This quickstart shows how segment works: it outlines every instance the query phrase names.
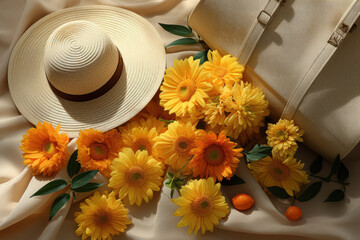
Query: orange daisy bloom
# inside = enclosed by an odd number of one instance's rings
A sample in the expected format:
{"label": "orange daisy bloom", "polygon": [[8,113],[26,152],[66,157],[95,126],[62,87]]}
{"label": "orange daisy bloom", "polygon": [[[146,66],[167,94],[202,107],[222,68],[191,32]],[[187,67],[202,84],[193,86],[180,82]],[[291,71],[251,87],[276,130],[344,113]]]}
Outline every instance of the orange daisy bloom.
{"label": "orange daisy bloom", "polygon": [[33,175],[41,174],[44,176],[50,176],[55,174],[65,165],[68,158],[69,154],[66,149],[68,144],[69,140],[66,134],[59,134],[60,126],[59,124],[54,130],[53,125],[45,122],[41,123],[39,122],[36,126],[36,128],[30,128],[27,132],[23,137],[20,148],[23,152],[24,164],[31,166],[33,170]]}
{"label": "orange daisy bloom", "polygon": [[89,129],[85,130],[80,131],[78,140],[76,141],[78,149],[78,160],[83,168],[90,170],[98,170],[107,177],[110,177],[110,171],[109,167],[113,159],[117,157],[122,147],[122,142],[120,133],[115,129],[104,133],[95,129]]}
{"label": "orange daisy bloom", "polygon": [[207,134],[205,131],[201,131],[196,138],[195,141],[196,148],[191,151],[194,155],[190,163],[189,167],[192,169],[194,177],[200,176],[200,178],[205,178],[212,177],[220,181],[224,178],[230,179],[235,172],[239,162],[239,158],[243,156],[240,152],[244,149],[239,148],[235,149],[236,143],[230,141],[230,139],[226,137],[224,130],[217,137],[215,133],[211,132]]}

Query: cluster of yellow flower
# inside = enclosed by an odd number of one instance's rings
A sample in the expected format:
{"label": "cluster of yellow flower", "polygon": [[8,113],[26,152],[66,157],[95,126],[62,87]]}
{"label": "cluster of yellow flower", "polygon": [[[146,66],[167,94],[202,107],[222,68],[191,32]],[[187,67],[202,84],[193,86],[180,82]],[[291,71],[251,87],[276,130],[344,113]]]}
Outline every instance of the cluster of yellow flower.
{"label": "cluster of yellow flower", "polygon": [[251,169],[254,176],[260,184],[266,187],[278,186],[284,188],[287,193],[291,196],[294,196],[294,192],[299,192],[301,184],[309,183],[308,176],[304,170],[303,171],[304,164],[294,158],[294,155],[298,147],[296,141],[302,141],[303,131],[299,129],[299,127],[295,125],[293,120],[280,119],[276,124],[268,124],[268,128],[266,132],[267,136],[268,144],[272,149],[272,157],[268,156],[265,158],[248,164],[249,169]]}
{"label": "cluster of yellow flower", "polygon": [[[78,156],[77,160],[85,170],[97,170],[109,179],[108,187],[114,190],[110,193],[96,193],[79,206],[82,212],[76,213],[76,221],[79,227],[75,232],[83,238],[105,239],[124,231],[131,222],[127,217],[127,211],[120,200],[125,200],[131,205],[141,205],[143,201],[149,202],[155,191],[160,191],[166,166],[170,166],[174,171],[200,180],[191,180],[180,189],[181,196],[172,201],[180,207],[173,215],[184,216],[177,226],[189,226],[189,233],[201,231],[213,231],[213,226],[219,224],[219,220],[229,214],[229,207],[220,190],[220,183],[215,182],[229,179],[235,174],[243,149],[237,146],[229,137],[237,140],[242,146],[258,134],[264,125],[265,117],[269,115],[268,104],[261,90],[242,80],[243,66],[237,63],[237,59],[229,55],[222,56],[216,51],[209,51],[208,56],[209,60],[202,65],[191,57],[184,60],[175,60],[174,66],[167,69],[159,94],[136,116],[125,124],[107,132],[101,132],[94,129],[81,130],[77,140]],[[281,186],[291,195],[299,189],[300,184],[307,182],[307,175],[302,169],[304,165],[292,158],[297,148],[296,141],[301,141],[302,131],[292,121],[280,120],[276,125],[269,124],[267,132],[269,146],[274,147],[272,156],[253,162],[248,165],[257,180],[264,186]],[[23,138],[21,147],[26,164],[32,167],[35,173],[50,176],[55,174],[66,164],[69,154],[66,149],[69,140],[66,134],[59,134],[60,126],[54,128],[49,123],[39,123],[35,128],[31,128]],[[207,124],[205,130],[196,129],[199,119],[203,119]]]}
{"label": "cluster of yellow flower", "polygon": [[264,118],[269,115],[268,102],[259,88],[255,88],[249,83],[243,81],[243,76],[244,66],[238,63],[237,58],[227,55],[222,57],[217,50],[208,52],[208,60],[203,65],[199,65],[200,61],[195,60],[191,57],[183,60],[175,60],[174,66],[167,69],[164,77],[164,81],[160,89],[160,104],[171,113],[175,113],[177,117],[193,122],[199,119],[203,118],[207,124],[207,129],[217,133],[223,130],[225,130],[227,136],[238,140],[243,146],[251,139],[259,135],[259,131],[260,127],[264,126]]}

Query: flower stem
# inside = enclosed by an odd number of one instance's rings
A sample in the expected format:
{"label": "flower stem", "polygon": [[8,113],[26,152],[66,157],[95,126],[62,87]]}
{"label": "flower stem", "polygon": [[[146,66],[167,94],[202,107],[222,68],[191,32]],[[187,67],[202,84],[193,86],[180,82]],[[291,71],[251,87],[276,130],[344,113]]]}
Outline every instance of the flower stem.
{"label": "flower stem", "polygon": [[311,174],[307,174],[310,176],[320,179],[324,181],[328,182],[332,181],[330,182],[334,182],[344,185],[348,185],[351,183],[347,183],[334,180],[319,176]]}

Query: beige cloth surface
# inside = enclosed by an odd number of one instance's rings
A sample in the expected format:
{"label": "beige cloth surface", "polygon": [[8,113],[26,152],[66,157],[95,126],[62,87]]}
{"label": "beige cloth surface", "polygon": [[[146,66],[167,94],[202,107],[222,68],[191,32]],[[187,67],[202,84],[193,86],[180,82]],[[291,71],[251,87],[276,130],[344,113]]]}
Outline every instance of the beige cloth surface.
{"label": "beige cloth surface", "polygon": [[[22,153],[19,148],[22,136],[32,125],[20,115],[12,101],[8,90],[6,74],[8,61],[12,48],[23,32],[34,22],[49,13],[67,7],[88,4],[103,4],[127,8],[145,17],[157,28],[165,44],[169,43],[179,37],[170,34],[161,29],[157,22],[166,23],[185,24],[188,15],[198,2],[197,0],[100,0],[96,1],[64,0],[0,0],[0,163],[0,239],[78,239],[74,232],[76,228],[73,213],[79,210],[78,202],[72,204],[68,203],[49,224],[48,219],[49,210],[52,201],[58,194],[40,197],[28,198],[38,189],[52,179],[36,177],[32,176],[31,170],[25,167],[22,162]],[[323,183],[323,187],[318,196],[306,203],[296,203],[303,211],[303,218],[296,222],[289,222],[284,215],[285,209],[289,204],[268,197],[256,182],[243,163],[239,168],[239,174],[247,183],[242,185],[222,187],[223,192],[228,200],[237,193],[244,192],[252,195],[256,203],[251,210],[244,212],[239,212],[233,209],[226,220],[221,222],[213,233],[199,234],[195,237],[187,234],[187,228],[177,228],[176,224],[181,219],[172,215],[177,208],[169,199],[169,192],[167,188],[163,188],[162,192],[155,194],[154,199],[148,204],[144,204],[140,207],[130,207],[129,211],[133,224],[124,234],[114,239],[255,239],[325,239],[329,240],[336,239],[354,240],[359,239],[360,231],[358,227],[360,223],[360,189],[358,185],[360,181],[360,161],[356,161],[360,156],[360,152],[356,151],[343,160],[351,172],[348,181],[352,184],[347,187],[345,200],[337,203],[322,203],[331,191],[341,186],[335,184]],[[296,157],[302,160],[308,165],[318,156],[306,148],[302,146]],[[174,58],[186,57],[196,52],[192,51],[174,52],[167,55],[168,66],[172,66]],[[67,178],[65,167],[55,178]],[[74,150],[76,138],[69,144],[69,152]],[[321,174],[325,176],[330,166],[326,163]],[[100,182],[106,181],[103,177],[99,175],[95,179]],[[77,196],[78,200],[86,196]]]}

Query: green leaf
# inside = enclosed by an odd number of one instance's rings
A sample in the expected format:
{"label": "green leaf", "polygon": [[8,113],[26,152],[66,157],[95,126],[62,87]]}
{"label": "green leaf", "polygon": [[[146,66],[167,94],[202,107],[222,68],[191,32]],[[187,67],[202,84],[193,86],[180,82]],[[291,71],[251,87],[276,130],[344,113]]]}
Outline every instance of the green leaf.
{"label": "green leaf", "polygon": [[175,186],[177,189],[181,189],[183,184],[182,180],[180,179],[178,179],[173,182],[175,182]]}
{"label": "green leaf", "polygon": [[52,205],[50,210],[49,221],[53,218],[58,211],[63,207],[70,198],[70,194],[66,193],[63,193],[55,199]]}
{"label": "green leaf", "polygon": [[94,176],[98,173],[98,170],[91,170],[93,171],[88,171],[81,173],[73,178],[71,181],[72,187],[71,185],[71,189],[74,189],[79,188],[90,182]]}
{"label": "green leaf", "polygon": [[191,36],[192,34],[192,30],[184,26],[180,25],[175,25],[159,23],[160,26],[165,30],[175,35],[182,36]]}
{"label": "green leaf", "polygon": [[173,199],[174,189],[171,189],[170,195],[171,199],[172,197]]}
{"label": "green leaf", "polygon": [[336,190],[334,190],[328,197],[324,202],[337,202],[343,200],[345,197],[345,195],[343,191],[338,189]]}
{"label": "green leaf", "polygon": [[247,158],[248,161],[256,161],[264,158],[270,155],[272,150],[272,147],[267,146],[263,145],[260,145],[256,144],[252,150],[248,152],[245,152],[245,154]]}
{"label": "green leaf", "polygon": [[105,183],[88,183],[83,186],[78,188],[73,188],[72,190],[75,192],[89,192],[94,190],[102,186]]}
{"label": "green leaf", "polygon": [[167,47],[179,45],[189,45],[198,43],[195,39],[191,38],[181,38],[183,39],[179,39],[174,41],[166,46]]}
{"label": "green leaf", "polygon": [[341,162],[340,163],[340,164],[337,175],[338,180],[342,182],[346,180],[348,178],[349,174],[349,172],[345,165]]}
{"label": "green leaf", "polygon": [[201,51],[197,53],[193,56],[194,60],[199,59],[200,59],[200,64],[202,64],[206,61],[208,61],[207,54],[209,50],[203,50],[205,51]]}
{"label": "green leaf", "polygon": [[297,197],[297,200],[301,201],[299,202],[304,202],[308,201],[317,195],[321,188],[322,184],[322,183],[320,180],[319,182],[315,182],[308,187],[301,195]]}
{"label": "green leaf", "polygon": [[71,178],[75,175],[80,171],[81,166],[79,162],[77,162],[78,150],[75,150],[72,154],[68,162],[67,169],[68,174],[70,177]]}
{"label": "green leaf", "polygon": [[272,186],[274,187],[267,187],[268,190],[275,196],[281,199],[287,199],[291,197],[285,190],[285,189],[282,188],[277,186]]}
{"label": "green leaf", "polygon": [[223,180],[221,182],[222,185],[235,185],[247,183],[244,180],[236,175],[234,175],[230,178],[230,180],[225,179],[227,178],[223,178]]}
{"label": "green leaf", "polygon": [[170,172],[167,172],[167,175],[170,179],[174,177],[174,174]]}
{"label": "green leaf", "polygon": [[165,182],[165,186],[170,187],[171,179],[166,179]]}
{"label": "green leaf", "polygon": [[315,174],[320,172],[322,168],[323,159],[322,157],[318,157],[317,159],[313,161],[310,167],[310,173]]}
{"label": "green leaf", "polygon": [[36,196],[46,195],[47,194],[52,193],[65,188],[68,184],[65,180],[59,179],[58,179],[50,182],[45,185],[31,196],[30,197],[30,198]]}
{"label": "green leaf", "polygon": [[331,176],[335,174],[338,170],[340,166],[340,155],[338,154],[335,160],[332,164],[331,170],[327,178],[328,182],[330,180]]}

